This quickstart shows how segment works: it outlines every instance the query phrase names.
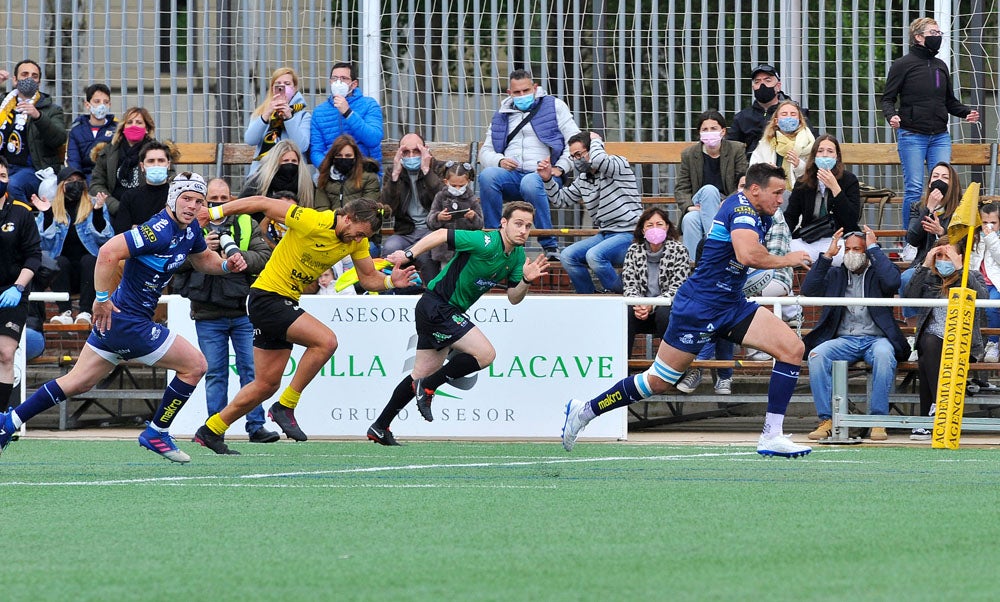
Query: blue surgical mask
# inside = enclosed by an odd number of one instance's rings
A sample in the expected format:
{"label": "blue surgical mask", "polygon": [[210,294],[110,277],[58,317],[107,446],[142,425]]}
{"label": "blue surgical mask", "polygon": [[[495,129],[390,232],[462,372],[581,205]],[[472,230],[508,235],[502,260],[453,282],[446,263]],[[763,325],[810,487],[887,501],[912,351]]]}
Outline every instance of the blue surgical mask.
{"label": "blue surgical mask", "polygon": [[939,259],[935,261],[935,266],[938,272],[944,277],[950,276],[952,274],[956,271],[955,265],[949,260],[943,260]]}
{"label": "blue surgical mask", "polygon": [[799,128],[800,122],[798,118],[794,117],[780,117],[777,122],[778,128],[785,133],[793,133]]}
{"label": "blue surgical mask", "polygon": [[148,183],[156,185],[162,184],[167,181],[168,172],[168,168],[164,166],[153,166],[145,168],[146,178]]}
{"label": "blue surgical mask", "polygon": [[97,119],[104,119],[107,115],[109,111],[108,105],[99,104],[97,105],[91,105],[90,110],[91,114]]}
{"label": "blue surgical mask", "polygon": [[519,110],[524,111],[530,110],[534,103],[535,99],[534,94],[527,94],[522,96],[512,97],[514,106]]}
{"label": "blue surgical mask", "polygon": [[815,162],[816,166],[820,169],[831,170],[835,167],[837,160],[835,157],[816,157]]}
{"label": "blue surgical mask", "polygon": [[422,160],[420,156],[413,157],[405,157],[401,159],[401,163],[404,168],[411,171],[415,171],[420,169]]}

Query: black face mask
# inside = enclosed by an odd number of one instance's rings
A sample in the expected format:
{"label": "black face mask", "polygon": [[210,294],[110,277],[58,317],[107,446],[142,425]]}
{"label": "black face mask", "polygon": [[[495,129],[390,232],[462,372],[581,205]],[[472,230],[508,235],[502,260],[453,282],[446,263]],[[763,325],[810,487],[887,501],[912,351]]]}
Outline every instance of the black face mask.
{"label": "black face mask", "polygon": [[774,87],[769,87],[762,85],[754,91],[754,95],[757,101],[763,104],[769,103],[775,98],[777,94]]}
{"label": "black face mask", "polygon": [[85,187],[85,183],[81,181],[69,181],[64,184],[64,198],[66,202],[74,204],[78,203],[82,196]]}
{"label": "black face mask", "polygon": [[926,36],[924,39],[924,47],[930,51],[935,54],[940,50],[942,44],[943,36]]}
{"label": "black face mask", "polygon": [[942,180],[934,180],[929,186],[929,190],[939,190],[942,196],[946,196],[949,188],[948,184]]}
{"label": "black face mask", "polygon": [[280,166],[274,176],[268,189],[268,192],[285,191],[298,192],[298,177],[299,167],[297,164],[287,163]]}
{"label": "black face mask", "polygon": [[334,168],[340,173],[346,176],[353,172],[356,162],[356,158],[334,158],[332,163]]}

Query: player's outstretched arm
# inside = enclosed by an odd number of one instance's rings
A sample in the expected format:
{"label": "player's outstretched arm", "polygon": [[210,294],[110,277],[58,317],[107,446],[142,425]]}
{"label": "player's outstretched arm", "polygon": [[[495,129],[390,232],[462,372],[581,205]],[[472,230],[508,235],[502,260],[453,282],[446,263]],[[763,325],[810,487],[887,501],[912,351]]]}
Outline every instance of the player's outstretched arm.
{"label": "player's outstretched arm", "polygon": [[[445,229],[438,229],[425,236],[412,246],[409,250],[414,257],[446,242],[449,230]],[[409,261],[405,254],[405,251],[395,251],[385,258],[395,265],[402,265]]]}
{"label": "player's outstretched arm", "polygon": [[391,289],[409,286],[416,273],[415,266],[400,267],[400,263],[394,266],[391,275],[386,275],[376,269],[371,256],[355,262],[355,268],[358,275],[358,281],[367,291],[380,292]]}
{"label": "player's outstretched arm", "polygon": [[522,269],[523,277],[521,281],[515,286],[507,289],[507,294],[509,302],[515,305],[521,302],[525,297],[531,284],[535,282],[540,277],[548,274],[547,270],[550,264],[544,254],[540,254],[534,260],[526,259],[525,263]]}
{"label": "player's outstretched arm", "polygon": [[811,263],[808,252],[802,251],[795,251],[782,256],[773,255],[768,252],[766,247],[760,243],[756,231],[748,229],[736,229],[731,232],[732,242],[737,260],[742,264],[749,267],[761,269],[768,269],[801,266],[808,267]]}
{"label": "player's outstretched arm", "polygon": [[276,199],[263,196],[252,196],[227,202],[223,205],[211,208],[201,207],[198,213],[199,224],[204,228],[212,219],[220,219],[227,215],[249,214],[262,213],[270,219],[283,224],[289,208],[294,203],[284,199]]}
{"label": "player's outstretched arm", "polygon": [[206,274],[213,275],[221,275],[225,273],[236,273],[244,271],[247,265],[241,253],[237,253],[225,259],[224,259],[216,252],[206,249],[205,251],[190,256],[192,266],[197,270]]}

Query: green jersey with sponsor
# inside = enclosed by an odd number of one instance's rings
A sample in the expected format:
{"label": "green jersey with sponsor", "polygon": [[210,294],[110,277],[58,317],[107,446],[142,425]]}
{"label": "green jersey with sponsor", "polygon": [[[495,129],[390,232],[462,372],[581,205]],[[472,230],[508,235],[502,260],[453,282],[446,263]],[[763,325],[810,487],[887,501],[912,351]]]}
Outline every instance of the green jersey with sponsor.
{"label": "green jersey with sponsor", "polygon": [[449,230],[447,244],[456,253],[438,276],[429,283],[428,288],[457,308],[465,311],[486,292],[506,280],[516,286],[523,277],[523,268],[526,258],[524,248],[518,245],[508,255],[504,250],[504,245],[499,231],[463,230]]}

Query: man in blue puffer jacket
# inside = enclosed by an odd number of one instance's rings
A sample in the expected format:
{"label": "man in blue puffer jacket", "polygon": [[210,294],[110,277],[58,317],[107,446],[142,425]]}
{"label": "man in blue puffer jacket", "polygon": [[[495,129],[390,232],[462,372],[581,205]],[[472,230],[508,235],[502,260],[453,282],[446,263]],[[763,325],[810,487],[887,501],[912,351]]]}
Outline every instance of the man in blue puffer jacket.
{"label": "man in blue puffer jacket", "polygon": [[382,155],[381,146],[384,135],[382,110],[376,99],[364,96],[360,90],[354,67],[351,63],[341,62],[333,66],[329,81],[330,97],[313,111],[309,152],[310,162],[319,167],[336,138],[343,134],[349,134],[355,139],[364,156],[375,160],[380,166],[379,176],[381,177],[381,165]]}

